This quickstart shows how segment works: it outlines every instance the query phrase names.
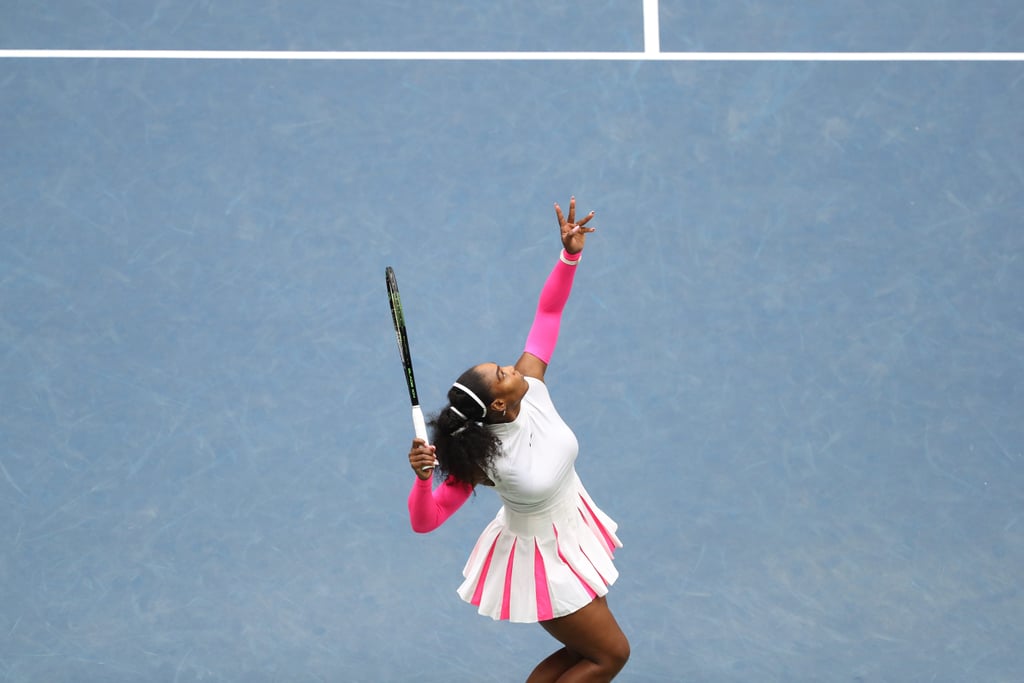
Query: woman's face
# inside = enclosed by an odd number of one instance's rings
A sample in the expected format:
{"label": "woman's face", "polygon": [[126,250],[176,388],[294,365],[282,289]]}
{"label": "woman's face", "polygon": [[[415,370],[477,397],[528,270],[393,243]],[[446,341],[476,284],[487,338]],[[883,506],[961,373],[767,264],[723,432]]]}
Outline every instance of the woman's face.
{"label": "woman's face", "polygon": [[[483,363],[476,368],[489,387],[493,399],[491,408],[497,412],[501,412],[508,406],[517,404],[526,393],[529,387],[524,376],[512,366],[502,366],[495,363]],[[495,406],[497,402],[501,407]]]}

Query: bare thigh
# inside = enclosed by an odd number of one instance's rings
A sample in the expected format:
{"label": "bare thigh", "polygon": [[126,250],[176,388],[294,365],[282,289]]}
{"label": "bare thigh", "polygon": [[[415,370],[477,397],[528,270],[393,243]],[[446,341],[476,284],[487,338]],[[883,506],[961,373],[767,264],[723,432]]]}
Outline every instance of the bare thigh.
{"label": "bare thigh", "polygon": [[610,610],[605,597],[599,597],[583,608],[569,615],[540,623],[548,633],[565,645],[567,649],[581,657],[603,666],[613,667],[616,671],[624,665],[629,656],[629,643]]}

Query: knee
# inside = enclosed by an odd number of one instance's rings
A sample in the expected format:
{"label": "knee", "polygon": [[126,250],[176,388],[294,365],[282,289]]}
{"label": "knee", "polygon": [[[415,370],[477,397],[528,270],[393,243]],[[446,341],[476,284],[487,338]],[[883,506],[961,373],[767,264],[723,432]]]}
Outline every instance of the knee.
{"label": "knee", "polygon": [[625,666],[629,659],[631,654],[629,640],[624,635],[608,647],[604,654],[605,658],[604,664],[611,673],[617,673]]}

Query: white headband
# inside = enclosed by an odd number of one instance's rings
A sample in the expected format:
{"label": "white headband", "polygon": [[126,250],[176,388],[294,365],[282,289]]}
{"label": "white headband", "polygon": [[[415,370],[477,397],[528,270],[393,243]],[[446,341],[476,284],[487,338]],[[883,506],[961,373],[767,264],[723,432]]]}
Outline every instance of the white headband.
{"label": "white headband", "polygon": [[[476,402],[481,408],[483,412],[481,417],[486,417],[487,413],[486,405],[483,402],[476,394],[462,384],[455,382],[452,386],[461,390]],[[466,417],[453,406],[453,409],[461,416],[465,418]]]}

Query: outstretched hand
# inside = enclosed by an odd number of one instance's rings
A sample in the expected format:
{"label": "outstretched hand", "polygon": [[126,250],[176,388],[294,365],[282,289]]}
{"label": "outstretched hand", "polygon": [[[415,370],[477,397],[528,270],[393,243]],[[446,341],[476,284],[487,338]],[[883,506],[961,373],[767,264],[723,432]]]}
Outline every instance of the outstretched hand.
{"label": "outstretched hand", "polygon": [[596,215],[593,210],[578,222],[575,221],[575,198],[571,197],[569,206],[568,217],[564,216],[560,206],[555,202],[555,211],[559,222],[563,246],[569,254],[576,254],[583,250],[587,233],[595,232],[594,228],[584,227]]}

